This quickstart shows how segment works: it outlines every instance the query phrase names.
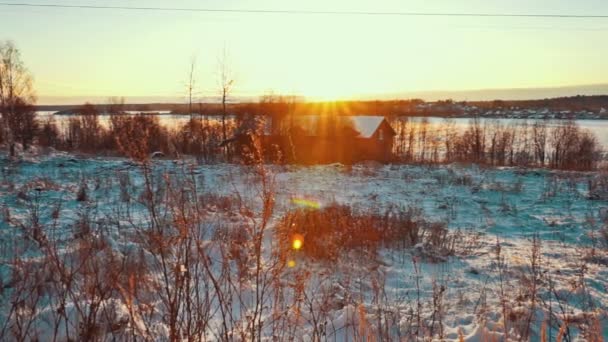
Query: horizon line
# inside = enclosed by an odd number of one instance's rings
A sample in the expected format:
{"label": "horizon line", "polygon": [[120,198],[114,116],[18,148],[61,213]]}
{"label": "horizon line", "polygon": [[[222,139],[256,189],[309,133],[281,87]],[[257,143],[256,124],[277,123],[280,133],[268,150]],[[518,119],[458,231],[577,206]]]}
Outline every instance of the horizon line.
{"label": "horizon line", "polygon": [[[429,102],[433,102],[450,99],[459,102],[467,101],[474,102],[481,102],[497,100],[510,101],[523,101],[538,100],[567,97],[586,96],[608,96],[608,83],[536,87],[487,88],[466,89],[458,90],[423,90],[360,94],[340,98],[328,99],[291,93],[270,92],[253,95],[233,95],[231,103],[252,103],[264,95],[285,96],[294,96],[306,102],[376,101],[406,100],[419,99]],[[35,106],[62,106],[78,105],[87,102],[106,101],[111,98],[125,98],[125,104],[148,104],[152,103],[167,104],[178,104],[183,103],[186,96],[166,95],[127,95],[123,96],[111,95],[38,95],[37,99],[45,99]],[[571,92],[562,94],[545,94],[548,96],[530,94],[530,97],[523,97],[524,94],[504,94],[497,96],[490,95],[501,92],[509,93],[528,92],[536,93],[545,92],[560,92],[558,91]],[[203,103],[207,104],[216,103],[210,99],[221,98],[217,95],[199,96],[194,103]],[[144,102],[137,103],[133,102],[126,102],[130,99],[137,101],[137,98]]]}

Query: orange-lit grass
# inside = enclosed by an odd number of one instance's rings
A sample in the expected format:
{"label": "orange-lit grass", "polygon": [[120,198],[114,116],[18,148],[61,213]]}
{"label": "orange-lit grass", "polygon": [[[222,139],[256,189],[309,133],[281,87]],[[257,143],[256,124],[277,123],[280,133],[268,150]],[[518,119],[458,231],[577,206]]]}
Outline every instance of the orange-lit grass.
{"label": "orange-lit grass", "polygon": [[[422,218],[422,212],[414,208],[388,209],[384,211],[359,210],[346,206],[334,204],[319,209],[302,208],[287,213],[282,219],[276,230],[276,236],[281,245],[284,253],[293,253],[294,249],[299,253],[314,260],[323,261],[336,261],[340,256],[352,251],[363,252],[374,254],[382,247],[395,248],[408,248],[424,240],[432,244],[442,244],[448,233],[443,223],[431,223]],[[299,248],[295,248],[294,241],[294,236],[301,236]]]}

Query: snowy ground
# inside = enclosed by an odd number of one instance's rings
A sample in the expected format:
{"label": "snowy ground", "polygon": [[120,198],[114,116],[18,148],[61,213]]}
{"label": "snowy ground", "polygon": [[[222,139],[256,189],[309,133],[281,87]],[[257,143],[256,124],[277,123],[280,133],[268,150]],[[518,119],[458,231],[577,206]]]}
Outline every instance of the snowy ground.
{"label": "snowy ground", "polygon": [[[421,246],[410,250],[383,250],[378,261],[353,259],[347,255],[336,265],[321,265],[302,259],[285,277],[301,271],[311,272],[309,287],[329,285],[340,304],[327,314],[327,320],[334,329],[325,338],[340,341],[350,335],[343,327],[355,317],[361,327],[361,311],[371,326],[381,311],[397,313],[394,330],[411,325],[411,307],[419,307],[425,320],[430,320],[437,303],[433,295],[440,293],[441,335],[448,340],[480,341],[504,338],[503,309],[508,307],[510,338],[517,341],[518,327],[528,317],[533,317],[531,340],[539,340],[542,328],[554,340],[563,321],[568,321],[568,333],[573,339],[585,340],[586,329],[592,331],[592,322],[598,321],[604,338],[608,338],[608,246],[602,245],[598,235],[608,215],[608,201],[589,200],[588,183],[595,174],[561,173],[544,170],[484,169],[472,166],[418,166],[365,164],[351,167],[329,165],[308,167],[288,166],[267,166],[275,181],[276,207],[271,222],[275,222],[287,211],[298,207],[294,199],[302,198],[322,206],[335,202],[361,208],[420,207],[428,220],[447,222],[451,232],[461,234],[455,254],[438,260]],[[60,223],[55,238],[69,240],[73,233],[74,222],[84,213],[98,219],[116,219],[121,195],[118,189],[118,174],[130,174],[130,190],[136,194],[143,181],[139,167],[124,159],[79,159],[67,154],[14,163],[1,162],[0,206],[13,220],[28,221],[32,200],[42,203],[39,215],[41,219],[52,217],[54,211],[60,210]],[[179,175],[185,170],[195,178],[201,192],[230,196],[238,195],[254,207],[259,194],[259,181],[245,167],[233,165],[199,165],[193,162],[154,161],[154,173]],[[0,256],[8,263],[12,251],[20,251],[22,237],[6,219],[0,225]],[[541,252],[539,287],[534,314],[528,314],[532,304],[528,293],[531,274],[531,257],[535,235]],[[109,232],[117,249],[123,248],[123,231]],[[76,201],[82,182],[87,184],[88,201]],[[302,340],[310,339],[310,327],[302,329],[299,335]],[[383,301],[376,298],[378,283],[383,289]],[[0,265],[0,276],[8,277],[8,269]],[[399,331],[391,331],[391,339],[399,339]],[[133,216],[144,222],[146,217],[135,212]],[[6,312],[0,312],[0,329],[3,322]],[[503,259],[497,259],[497,245]]]}

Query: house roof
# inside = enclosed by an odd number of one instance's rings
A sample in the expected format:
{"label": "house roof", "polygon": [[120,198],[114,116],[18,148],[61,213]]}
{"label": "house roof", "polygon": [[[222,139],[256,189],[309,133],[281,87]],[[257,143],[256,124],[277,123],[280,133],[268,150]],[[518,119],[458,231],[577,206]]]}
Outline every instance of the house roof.
{"label": "house roof", "polygon": [[351,116],[352,120],[355,126],[355,130],[359,132],[361,137],[368,138],[372,136],[380,126],[382,122],[385,118],[382,116]]}
{"label": "house roof", "polygon": [[302,116],[297,116],[293,118],[293,125],[305,134],[309,136],[320,136],[333,134],[348,129],[352,129],[358,137],[365,138],[370,138],[378,129],[386,118],[382,116],[332,116],[310,115],[304,115]]}

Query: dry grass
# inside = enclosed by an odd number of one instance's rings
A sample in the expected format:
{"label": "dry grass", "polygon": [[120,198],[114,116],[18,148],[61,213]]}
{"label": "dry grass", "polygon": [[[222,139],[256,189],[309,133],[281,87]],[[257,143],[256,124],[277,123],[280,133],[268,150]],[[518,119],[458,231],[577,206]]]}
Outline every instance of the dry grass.
{"label": "dry grass", "polygon": [[381,247],[400,249],[410,248],[420,243],[427,245],[443,254],[449,254],[451,250],[451,238],[444,223],[429,222],[422,218],[422,211],[415,208],[394,208],[383,211],[367,211],[337,204],[333,204],[320,209],[301,209],[290,212],[285,215],[276,229],[277,238],[288,251],[294,236],[299,235],[303,237],[304,242],[301,253],[314,260],[321,261],[336,261],[344,254],[352,251],[367,254],[375,255]]}

